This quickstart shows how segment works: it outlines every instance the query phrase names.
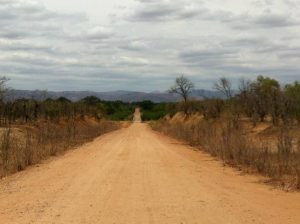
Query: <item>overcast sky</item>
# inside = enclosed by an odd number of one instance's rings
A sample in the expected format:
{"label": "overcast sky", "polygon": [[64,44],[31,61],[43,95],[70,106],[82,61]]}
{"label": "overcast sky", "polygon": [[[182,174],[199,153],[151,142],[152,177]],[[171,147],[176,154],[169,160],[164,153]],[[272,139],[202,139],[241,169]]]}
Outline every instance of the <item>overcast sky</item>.
{"label": "overcast sky", "polygon": [[252,79],[261,74],[271,76],[285,83],[300,79],[300,0],[104,0],[0,0],[0,74],[12,79],[8,85],[17,89],[80,90],[106,91],[113,90],[163,91],[169,88],[176,76],[184,74],[194,81],[198,88],[211,89],[215,80],[223,76],[236,80],[242,77]]}

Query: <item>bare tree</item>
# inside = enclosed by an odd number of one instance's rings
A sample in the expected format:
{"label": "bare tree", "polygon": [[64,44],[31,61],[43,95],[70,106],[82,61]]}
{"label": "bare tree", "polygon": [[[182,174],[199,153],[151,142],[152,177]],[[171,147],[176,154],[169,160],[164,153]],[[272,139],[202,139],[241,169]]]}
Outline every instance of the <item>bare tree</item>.
{"label": "bare tree", "polygon": [[240,95],[242,93],[249,92],[251,87],[251,81],[244,78],[241,78],[239,84],[239,91]]}
{"label": "bare tree", "polygon": [[183,76],[176,78],[175,84],[172,88],[171,86],[170,92],[173,93],[178,94],[183,98],[184,102],[187,102],[190,94],[194,87],[194,84],[187,78]]}
{"label": "bare tree", "polygon": [[194,84],[187,78],[182,75],[183,76],[179,76],[181,77],[176,78],[174,86],[171,87],[170,92],[170,93],[174,93],[180,95],[182,98],[184,102],[184,112],[187,116],[188,112],[188,99],[191,92],[194,88]]}
{"label": "bare tree", "polygon": [[5,109],[4,99],[4,95],[7,90],[6,86],[6,82],[9,80],[4,76],[0,77],[0,124],[2,124],[3,120],[3,116]]}
{"label": "bare tree", "polygon": [[225,97],[229,99],[232,98],[233,94],[232,93],[232,85],[231,83],[227,78],[223,77],[219,79],[214,85],[214,89],[218,90],[220,92],[225,95]]}
{"label": "bare tree", "polygon": [[4,76],[2,77],[0,77],[0,99],[2,102],[4,95],[4,94],[6,90],[6,82],[10,80]]}

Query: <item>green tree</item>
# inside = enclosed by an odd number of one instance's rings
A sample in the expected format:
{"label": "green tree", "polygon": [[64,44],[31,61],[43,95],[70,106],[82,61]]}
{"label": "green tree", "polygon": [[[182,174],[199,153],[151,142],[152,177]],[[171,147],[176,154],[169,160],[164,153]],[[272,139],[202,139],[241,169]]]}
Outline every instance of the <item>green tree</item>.
{"label": "green tree", "polygon": [[273,122],[276,123],[278,118],[280,114],[280,108],[279,104],[280,94],[280,85],[278,81],[274,79],[267,77],[262,76],[258,76],[256,81],[251,84],[251,95],[253,98],[253,104],[255,112],[259,117],[261,122],[263,122],[268,114],[269,113],[271,114]]}
{"label": "green tree", "polygon": [[286,85],[284,91],[285,95],[287,98],[288,103],[289,107],[289,113],[291,114],[292,118],[297,119],[299,123],[300,121],[300,83],[296,81],[295,83]]}

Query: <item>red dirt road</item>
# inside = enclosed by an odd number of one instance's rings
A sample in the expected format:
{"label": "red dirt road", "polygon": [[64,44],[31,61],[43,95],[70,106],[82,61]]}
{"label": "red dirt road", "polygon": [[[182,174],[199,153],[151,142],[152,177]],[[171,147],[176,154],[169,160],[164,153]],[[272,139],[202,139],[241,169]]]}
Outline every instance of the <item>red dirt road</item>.
{"label": "red dirt road", "polygon": [[110,224],[145,224],[149,223],[172,224],[212,224],[216,223],[229,224],[263,223],[270,224],[300,224],[300,193],[287,193],[260,183],[258,177],[243,175],[233,169],[222,167],[220,163],[204,153],[198,152],[174,140],[154,132],[146,125],[137,122],[127,128],[103,136],[84,146],[38,166],[29,169],[0,181],[0,223],[7,224],[13,223],[22,224],[32,223],[43,224],[97,223]]}

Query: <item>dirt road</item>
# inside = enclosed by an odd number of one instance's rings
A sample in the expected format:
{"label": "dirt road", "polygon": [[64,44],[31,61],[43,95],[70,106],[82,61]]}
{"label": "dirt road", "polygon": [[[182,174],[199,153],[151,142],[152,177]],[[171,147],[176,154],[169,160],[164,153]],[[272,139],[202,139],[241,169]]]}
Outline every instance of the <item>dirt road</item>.
{"label": "dirt road", "polygon": [[134,114],[133,118],[133,122],[140,123],[142,121],[141,117],[141,113],[140,108],[136,108]]}
{"label": "dirt road", "polygon": [[0,181],[0,223],[25,223],[49,224],[58,223],[71,224],[69,223],[138,224],[156,223],[165,224],[209,224],[213,223],[228,224],[266,223],[271,224],[300,224],[300,193],[288,193],[273,189],[269,186],[259,183],[259,178],[252,176],[244,176],[232,169],[222,167],[220,163],[207,155],[196,151],[176,141],[152,131],[146,124],[134,123],[132,126],[103,136],[88,144],[61,157],[56,158]]}

